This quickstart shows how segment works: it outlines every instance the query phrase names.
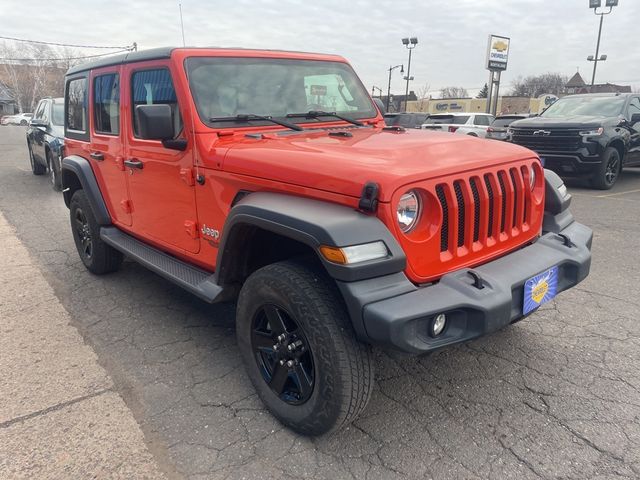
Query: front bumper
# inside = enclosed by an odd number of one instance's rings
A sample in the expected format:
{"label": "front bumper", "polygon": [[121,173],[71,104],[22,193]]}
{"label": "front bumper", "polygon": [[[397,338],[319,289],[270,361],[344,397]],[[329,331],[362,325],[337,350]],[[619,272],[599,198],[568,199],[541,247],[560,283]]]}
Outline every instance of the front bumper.
{"label": "front bumper", "polygon": [[[482,279],[484,288],[480,289],[474,286],[474,279],[469,273],[470,269],[462,269],[443,276],[437,284],[417,288],[401,273],[372,283],[372,279],[365,282],[339,283],[352,317],[360,311],[361,324],[355,327],[362,340],[414,354],[424,353],[446,346],[466,341],[497,330],[522,318],[524,289],[525,280],[558,265],[558,293],[576,285],[588,275],[591,261],[592,230],[574,221],[557,233],[546,233],[532,244],[472,270]],[[448,319],[445,331],[434,339],[428,334],[431,322],[438,313],[445,313]]]}

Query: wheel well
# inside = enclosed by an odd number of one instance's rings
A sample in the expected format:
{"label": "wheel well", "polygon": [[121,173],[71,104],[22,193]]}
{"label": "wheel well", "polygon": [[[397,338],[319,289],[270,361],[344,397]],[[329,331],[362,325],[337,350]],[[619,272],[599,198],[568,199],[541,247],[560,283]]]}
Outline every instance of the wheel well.
{"label": "wheel well", "polygon": [[78,177],[74,172],[67,169],[62,169],[62,179],[63,195],[66,206],[69,207],[71,199],[75,191],[82,189],[82,185]]}
{"label": "wheel well", "polygon": [[218,284],[229,286],[233,285],[240,286],[255,271],[267,265],[295,257],[305,257],[316,266],[321,264],[314,250],[309,246],[303,243],[253,225],[241,224],[234,227],[225,242],[224,254],[217,269],[218,273]]}
{"label": "wheel well", "polygon": [[614,148],[618,151],[618,152],[620,156],[620,159],[623,160],[625,152],[624,143],[620,140],[615,140],[608,146]]}

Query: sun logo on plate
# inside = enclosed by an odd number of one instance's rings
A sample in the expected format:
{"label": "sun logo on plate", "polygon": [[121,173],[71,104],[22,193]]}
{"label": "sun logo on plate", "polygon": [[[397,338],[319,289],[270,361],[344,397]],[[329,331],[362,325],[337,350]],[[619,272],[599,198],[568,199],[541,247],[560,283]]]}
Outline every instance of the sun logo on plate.
{"label": "sun logo on plate", "polygon": [[531,297],[536,303],[540,303],[543,299],[549,290],[548,277],[540,279],[538,283],[532,288],[531,293]]}

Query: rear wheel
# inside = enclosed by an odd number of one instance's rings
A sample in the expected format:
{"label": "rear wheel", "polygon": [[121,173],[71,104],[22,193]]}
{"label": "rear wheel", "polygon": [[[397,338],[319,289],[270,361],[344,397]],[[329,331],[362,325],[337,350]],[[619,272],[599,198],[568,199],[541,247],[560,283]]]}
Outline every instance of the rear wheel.
{"label": "rear wheel", "polygon": [[21,120],[20,123],[21,126],[27,126],[28,122],[25,120]]}
{"label": "rear wheel", "polygon": [[281,422],[298,432],[309,435],[317,435],[336,430],[354,420],[367,405],[373,386],[373,362],[370,347],[357,341],[337,288],[323,272],[293,261],[285,261],[266,266],[252,274],[245,283],[239,296],[236,323],[239,348],[249,376],[264,404]]}
{"label": "rear wheel", "polygon": [[90,204],[84,190],[77,190],[73,195],[70,204],[70,217],[72,232],[75,244],[80,257],[83,263],[88,270],[95,274],[104,274],[118,270],[123,260],[123,254],[105,243],[100,237],[99,232],[100,227],[97,223]]}
{"label": "rear wheel", "polygon": [[27,142],[29,158],[32,171],[33,175],[42,175],[47,172],[46,171],[46,167],[37,162],[33,154],[31,146],[29,142]]}
{"label": "rear wheel", "polygon": [[46,153],[50,179],[54,191],[60,191],[62,187],[61,183],[60,168],[59,162],[58,162],[49,149],[47,149]]}
{"label": "rear wheel", "polygon": [[603,152],[602,161],[598,167],[591,180],[593,187],[603,190],[611,189],[615,184],[618,179],[622,169],[622,162],[619,152],[615,148],[609,147]]}

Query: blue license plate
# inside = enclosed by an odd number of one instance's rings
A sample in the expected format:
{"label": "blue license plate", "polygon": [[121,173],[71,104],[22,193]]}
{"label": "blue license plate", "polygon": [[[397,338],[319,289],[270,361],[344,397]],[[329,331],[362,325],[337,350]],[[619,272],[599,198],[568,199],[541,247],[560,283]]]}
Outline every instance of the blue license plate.
{"label": "blue license plate", "polygon": [[549,301],[555,297],[557,293],[558,281],[558,266],[554,267],[527,280],[524,286],[524,291],[523,314],[525,315],[536,309],[541,305]]}

